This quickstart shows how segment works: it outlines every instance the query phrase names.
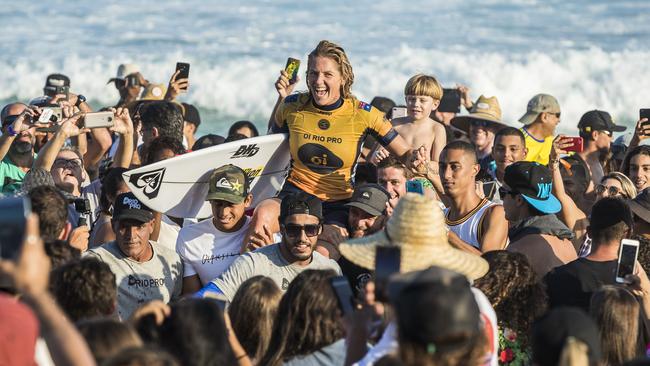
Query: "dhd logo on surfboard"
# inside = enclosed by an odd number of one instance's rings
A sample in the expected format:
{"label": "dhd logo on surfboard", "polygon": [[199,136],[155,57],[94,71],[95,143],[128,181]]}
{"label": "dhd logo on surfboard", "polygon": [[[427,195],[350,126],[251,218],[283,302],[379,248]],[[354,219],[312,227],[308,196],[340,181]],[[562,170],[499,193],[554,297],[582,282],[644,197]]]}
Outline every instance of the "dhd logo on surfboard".
{"label": "dhd logo on surfboard", "polygon": [[133,174],[129,179],[130,183],[141,189],[144,194],[150,199],[157,197],[163,178],[166,168],[163,168],[151,171],[137,174]]}
{"label": "dhd logo on surfboard", "polygon": [[248,145],[241,145],[230,158],[251,157],[257,154],[259,150],[259,147],[255,144],[252,144]]}

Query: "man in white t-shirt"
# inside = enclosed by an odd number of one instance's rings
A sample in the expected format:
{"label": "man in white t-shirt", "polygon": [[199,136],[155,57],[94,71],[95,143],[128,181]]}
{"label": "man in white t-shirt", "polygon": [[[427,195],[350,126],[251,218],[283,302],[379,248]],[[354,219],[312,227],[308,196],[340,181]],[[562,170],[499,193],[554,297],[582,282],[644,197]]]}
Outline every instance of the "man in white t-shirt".
{"label": "man in white t-shirt", "polygon": [[230,164],[217,168],[212,172],[209,182],[209,190],[206,198],[211,204],[213,217],[198,223],[183,227],[178,234],[176,249],[184,262],[184,293],[193,293],[199,290],[210,281],[225,271],[240,253],[241,242],[251,219],[245,215],[245,211],[252,201],[252,196],[249,192],[249,184],[246,174],[241,168]]}

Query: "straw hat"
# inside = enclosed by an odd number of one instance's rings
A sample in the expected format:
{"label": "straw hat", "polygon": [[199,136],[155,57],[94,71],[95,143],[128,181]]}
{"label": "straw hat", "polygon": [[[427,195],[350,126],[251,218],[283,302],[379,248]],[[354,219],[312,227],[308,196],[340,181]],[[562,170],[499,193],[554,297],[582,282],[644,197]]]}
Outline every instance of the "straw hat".
{"label": "straw hat", "polygon": [[471,120],[476,120],[488,122],[488,126],[495,130],[505,127],[507,127],[507,124],[501,121],[502,115],[501,109],[497,98],[495,96],[488,98],[482,95],[478,99],[476,103],[473,105],[469,115],[458,116],[451,119],[451,124],[455,127],[469,134],[469,127]]}
{"label": "straw hat", "polygon": [[399,202],[393,214],[387,222],[385,230],[366,237],[351,240],[341,243],[339,247],[341,254],[353,263],[368,269],[375,269],[375,247],[380,246],[399,246],[401,250],[401,261],[400,272],[407,272],[426,269],[433,265],[460,273],[472,280],[482,277],[489,269],[489,263],[479,256],[462,251],[451,246],[448,242],[447,231],[443,213],[436,201],[414,193],[407,193]]}

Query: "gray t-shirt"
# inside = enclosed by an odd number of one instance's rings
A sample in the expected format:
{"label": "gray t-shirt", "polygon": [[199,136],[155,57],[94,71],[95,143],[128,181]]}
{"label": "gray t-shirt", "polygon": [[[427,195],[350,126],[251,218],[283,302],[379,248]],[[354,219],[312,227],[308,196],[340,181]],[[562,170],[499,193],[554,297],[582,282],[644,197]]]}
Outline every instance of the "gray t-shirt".
{"label": "gray t-shirt", "polygon": [[282,364],[284,366],[321,366],[340,365],[344,365],[347,351],[345,343],[345,339],[340,339],[334,343],[324,347],[317,351],[311,354],[303,356],[297,356]]}
{"label": "gray t-shirt", "polygon": [[88,251],[86,255],[95,257],[108,264],[116,277],[117,289],[117,310],[121,319],[128,319],[133,312],[141,305],[153,300],[161,300],[167,304],[181,295],[183,269],[182,262],[177,253],[159,245],[152,244],[153,254],[152,258],[146,262],[138,262],[124,255],[115,241],[113,241]]}
{"label": "gray t-shirt", "polygon": [[341,272],[339,265],[335,261],[325,257],[314,250],[311,263],[306,266],[301,266],[297,264],[291,264],[285,260],[280,251],[280,244],[273,244],[242,255],[237,258],[224,273],[212,281],[224,294],[228,301],[232,301],[235,294],[240,285],[248,279],[257,275],[261,275],[269,277],[274,281],[283,292],[287,290],[290,282],[301,272],[308,269],[334,269],[340,276]]}

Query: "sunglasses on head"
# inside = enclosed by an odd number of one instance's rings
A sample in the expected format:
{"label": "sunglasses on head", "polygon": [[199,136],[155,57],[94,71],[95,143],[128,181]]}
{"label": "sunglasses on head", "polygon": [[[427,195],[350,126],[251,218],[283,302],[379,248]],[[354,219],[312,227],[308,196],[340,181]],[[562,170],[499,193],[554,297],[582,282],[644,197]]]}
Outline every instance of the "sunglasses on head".
{"label": "sunglasses on head", "polygon": [[308,224],[306,225],[288,224],[283,225],[283,229],[286,235],[293,238],[298,237],[302,234],[302,231],[304,231],[307,237],[312,237],[316,236],[320,234],[321,226],[320,224]]}

